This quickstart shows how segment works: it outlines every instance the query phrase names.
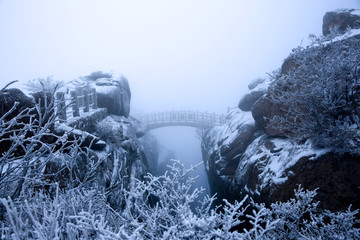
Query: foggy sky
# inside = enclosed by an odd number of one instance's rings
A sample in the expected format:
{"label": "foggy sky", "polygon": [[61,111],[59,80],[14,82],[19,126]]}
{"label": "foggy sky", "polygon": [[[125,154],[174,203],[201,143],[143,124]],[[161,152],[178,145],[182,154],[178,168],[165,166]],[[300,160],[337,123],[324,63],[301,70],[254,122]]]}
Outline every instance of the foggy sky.
{"label": "foggy sky", "polygon": [[101,70],[124,74],[129,80],[132,94],[132,112],[151,112],[161,110],[181,109],[206,110],[213,112],[225,113],[227,108],[236,106],[248,83],[253,79],[279,67],[285,57],[311,33],[321,34],[322,17],[326,11],[338,8],[360,8],[360,2],[356,0],[278,0],[271,1],[257,0],[248,1],[224,0],[213,1],[209,0],[142,0],[52,0],[0,0],[0,88],[13,79],[17,79],[22,82],[39,77],[53,75],[55,79],[69,81],[80,75],[86,75],[93,71]]}

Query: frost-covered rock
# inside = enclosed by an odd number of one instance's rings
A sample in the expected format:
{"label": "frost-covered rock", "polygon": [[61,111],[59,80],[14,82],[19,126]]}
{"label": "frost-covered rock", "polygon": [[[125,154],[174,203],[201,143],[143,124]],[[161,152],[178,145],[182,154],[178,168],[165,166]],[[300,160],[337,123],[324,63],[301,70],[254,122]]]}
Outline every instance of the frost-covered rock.
{"label": "frost-covered rock", "polygon": [[97,124],[108,116],[108,113],[106,108],[100,108],[93,110],[86,113],[82,113],[81,116],[77,117],[70,117],[67,121],[67,125],[74,128],[91,133],[94,133],[96,130],[96,126]]}
{"label": "frost-covered rock", "polygon": [[253,106],[251,110],[252,115],[258,127],[262,129],[268,134],[271,136],[284,137],[286,136],[282,131],[281,127],[277,125],[270,125],[270,120],[275,116],[281,116],[282,112],[281,111],[281,107],[287,107],[285,106],[280,105],[282,104],[275,103],[267,98],[266,99],[266,95],[263,95]]}
{"label": "frost-covered rock", "polygon": [[238,105],[239,108],[244,111],[251,111],[251,109],[255,102],[267,92],[265,91],[251,91],[243,96],[240,101]]}
{"label": "frost-covered rock", "polygon": [[[10,89],[3,89],[0,93],[0,117],[3,121],[0,122],[2,134],[1,135],[0,151],[0,155],[8,150],[11,146],[13,141],[9,140],[6,140],[6,138],[10,138],[12,131],[23,127],[22,124],[30,124],[31,120],[28,114],[24,114],[20,116],[19,115],[21,112],[35,107],[35,103],[33,99],[27,96],[20,90],[16,88],[12,88]],[[13,123],[8,126],[2,125],[4,121],[5,122],[12,120],[12,119],[17,120]],[[24,152],[19,147],[19,151],[16,151],[15,154],[20,154]],[[36,116],[35,112],[32,111],[33,116]]]}
{"label": "frost-covered rock", "polygon": [[241,156],[241,155],[254,138],[255,124],[250,112],[244,112],[239,109],[235,109],[228,113],[224,125],[212,128],[205,136],[202,143],[202,149],[203,157],[211,188],[213,193],[217,192],[220,196],[222,191],[225,186],[230,184],[234,175]]}
{"label": "frost-covered rock", "polygon": [[317,149],[312,146],[310,142],[299,144],[288,139],[277,138],[273,138],[263,135],[252,142],[242,156],[236,172],[236,176],[232,184],[234,188],[232,191],[238,193],[239,197],[249,195],[260,202],[271,203],[278,201],[286,201],[292,197],[295,188],[300,185],[306,189],[314,189],[318,188],[316,199],[320,201],[320,207],[336,211],[346,209],[351,203],[355,209],[360,207],[358,200],[360,196],[360,189],[358,188],[360,181],[358,177],[360,173],[360,160],[359,156],[352,156],[348,154],[336,154],[327,149]]}
{"label": "frost-covered rock", "polygon": [[271,138],[266,135],[262,135],[253,141],[248,147],[242,156],[236,171],[236,177],[233,184],[237,186],[244,194],[257,195],[264,191],[269,191],[269,189],[275,185],[283,184],[285,182],[294,174],[290,171],[287,170],[296,164],[301,158],[306,157],[309,159],[313,159],[327,152],[325,149],[315,150],[309,142],[301,145],[292,140],[279,138]]}
{"label": "frost-covered rock", "polygon": [[[266,93],[253,103],[246,99],[266,80],[258,79],[249,85],[250,93],[240,101],[239,106],[243,109],[249,109],[251,104],[251,115],[246,118],[256,123],[251,137],[243,135],[249,142],[245,145],[243,141],[237,142],[242,132],[234,129],[246,130],[247,126],[242,118],[238,118],[234,116],[246,116],[247,112],[231,112],[224,126],[215,128],[210,131],[203,142],[203,154],[207,169],[210,187],[213,193],[217,193],[218,198],[226,198],[232,201],[242,199],[248,194],[257,201],[269,204],[278,201],[286,201],[294,196],[294,190],[299,186],[311,190],[318,189],[316,199],[319,203],[321,208],[336,211],[346,209],[351,203],[354,210],[360,208],[360,177],[360,156],[355,153],[351,154],[345,150],[341,152],[330,145],[328,148],[315,148],[316,140],[309,137],[304,140],[304,132],[298,131],[299,126],[295,123],[308,121],[309,116],[300,103],[285,101],[281,96],[290,96],[304,89],[305,85],[300,81],[295,84],[275,84],[283,79],[293,79],[297,72],[305,73],[301,79],[305,82],[308,73],[311,77],[313,72],[301,66],[312,66],[317,69],[317,63],[299,65],[305,61],[295,61],[303,57],[300,53],[309,54],[315,59],[336,59],[337,55],[331,55],[331,48],[338,49],[339,46],[348,49],[353,53],[358,49],[357,43],[360,38],[360,29],[352,29],[344,34],[333,37],[322,38],[323,44],[314,44],[305,49],[307,52],[294,51],[284,62],[280,70],[274,73],[274,79],[267,88]],[[293,115],[289,114],[289,108],[295,106],[297,111],[292,111]],[[294,128],[286,127],[286,123],[294,123]],[[349,131],[357,128],[357,124],[349,126]],[[354,104],[353,110],[357,111],[358,105]],[[277,119],[286,119],[283,121],[270,121]],[[335,69],[332,64],[327,70]],[[350,10],[354,16],[357,11]],[[324,128],[323,132],[332,130]],[[295,95],[302,99],[302,95]],[[354,137],[354,143],[358,139]],[[344,74],[340,70],[339,74]],[[333,88],[328,90],[337,90]]]}
{"label": "frost-covered rock", "polygon": [[[253,105],[251,110],[258,127],[264,130],[264,132],[273,137],[291,137],[300,138],[303,133],[296,128],[285,127],[272,119],[285,119],[289,124],[295,126],[299,123],[307,121],[306,115],[309,108],[306,103],[300,104],[302,97],[297,95],[312,85],[312,89],[320,85],[320,81],[323,81],[325,74],[329,74],[332,71],[344,72],[345,65],[341,68],[336,68],[334,64],[330,64],[332,58],[334,63],[340,60],[335,60],[334,52],[341,54],[342,48],[354,53],[358,48],[357,44],[360,42],[360,29],[351,29],[345,33],[334,36],[331,35],[329,39],[324,38],[320,41],[300,50],[295,50],[284,61],[276,78],[270,85],[266,93]],[[360,28],[360,14],[360,10],[343,10],[327,13],[324,18],[328,18],[327,15],[331,16],[335,14],[339,18],[337,21],[342,22],[343,16],[352,16],[359,20],[355,20],[349,17],[346,21],[352,21],[356,23],[346,25],[349,27]],[[286,101],[289,95],[298,96],[299,101],[290,103]],[[286,79],[293,81],[287,85],[277,84],[280,82]],[[343,84],[349,84],[348,88],[358,88],[348,81],[342,81]],[[327,81],[324,86],[330,86],[331,81]],[[329,87],[327,91],[331,91],[334,87]],[[320,59],[312,63],[312,59]],[[349,60],[342,57],[342,61]],[[310,90],[306,91],[310,96]],[[336,87],[340,92],[340,87]]]}
{"label": "frost-covered rock", "polygon": [[11,88],[9,89],[5,89],[1,91],[0,92],[0,116],[2,116],[6,113],[14,106],[15,102],[18,102],[18,105],[15,110],[6,116],[6,119],[11,119],[18,115],[19,113],[27,108],[30,108],[35,107],[35,103],[33,99],[25,95],[20,89],[15,88]]}
{"label": "frost-covered rock", "polygon": [[114,114],[115,115],[128,117],[130,112],[130,106],[131,94],[129,85],[128,80],[124,77],[120,77],[119,79],[103,78],[98,79],[95,83],[95,87],[97,92],[97,97],[98,107],[107,108],[110,114]]}
{"label": "frost-covered rock", "polygon": [[[92,149],[94,147],[97,149],[102,148],[100,149],[101,151],[105,147],[104,142],[94,135],[89,133],[88,132],[73,128],[64,124],[58,124],[56,127],[56,134],[59,135],[60,139],[64,139],[61,141],[66,142],[71,142],[76,141],[78,142],[80,147],[83,148],[88,148]],[[100,147],[103,146],[103,148]]]}
{"label": "frost-covered rock", "polygon": [[338,28],[338,30],[342,33],[343,33],[348,29],[346,28],[356,29],[360,28],[360,10],[350,9],[342,9],[334,11],[328,12],[324,15],[323,19],[323,23],[322,30],[324,36],[329,35],[331,31],[331,29]]}
{"label": "frost-covered rock", "polygon": [[269,85],[270,85],[271,81],[272,80],[268,77],[264,78],[258,78],[252,81],[248,86],[249,92],[245,93],[242,98],[241,98],[239,103],[238,106],[242,111],[251,111],[252,106],[254,105],[256,101],[266,93]]}

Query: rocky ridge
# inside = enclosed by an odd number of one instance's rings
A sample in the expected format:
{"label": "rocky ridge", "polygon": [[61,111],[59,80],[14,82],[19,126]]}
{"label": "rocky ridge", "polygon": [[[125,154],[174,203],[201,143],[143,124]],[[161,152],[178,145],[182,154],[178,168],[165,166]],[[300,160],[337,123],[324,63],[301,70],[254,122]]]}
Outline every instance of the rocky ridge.
{"label": "rocky ridge", "polygon": [[[240,200],[247,194],[257,201],[268,204],[278,201],[285,201],[292,197],[296,188],[300,185],[306,189],[318,189],[317,199],[323,208],[335,211],[347,209],[350,204],[356,209],[360,208],[360,182],[359,178],[360,170],[360,155],[345,153],[338,153],[326,148],[319,148],[313,145],[311,141],[299,142],[290,138],[295,133],[284,132],[282,126],[270,124],[270,120],[277,116],[281,116],[288,107],[272,101],[268,98],[278,90],[271,77],[257,79],[249,84],[249,92],[242,97],[238,105],[239,109],[235,109],[229,112],[224,126],[211,129],[203,139],[202,151],[212,193],[218,193],[218,199],[226,198],[230,200]],[[326,13],[324,17],[323,30],[324,35],[329,35],[331,29],[337,26],[338,31],[346,34],[331,41],[344,41],[348,38],[360,38],[359,25],[360,11],[351,9],[352,10],[342,10]],[[284,62],[280,69],[276,71],[271,75],[291,74],[297,66],[290,56]],[[289,88],[280,91],[293,91]],[[353,29],[346,32],[349,28]]]}
{"label": "rocky ridge", "polygon": [[[83,114],[79,117],[71,117],[66,121],[55,122],[51,128],[48,135],[53,138],[42,139],[50,146],[61,143],[66,144],[58,146],[64,148],[77,141],[79,148],[65,150],[65,155],[60,155],[47,161],[44,167],[42,180],[50,185],[55,182],[63,189],[68,189],[79,186],[95,187],[107,193],[107,202],[115,209],[121,209],[123,203],[119,200],[123,188],[127,189],[131,188],[131,179],[142,179],[149,172],[154,172],[157,166],[156,139],[145,133],[145,127],[137,120],[129,115],[131,93],[127,79],[123,77],[115,79],[108,75],[108,78],[91,79],[87,78],[78,79],[76,83],[72,83],[64,87],[59,91],[68,91],[79,86],[95,87],[97,91],[97,99],[99,108]],[[0,92],[1,116],[4,121],[11,121],[22,111],[35,108],[40,98],[40,103],[44,101],[44,93],[35,93],[32,97],[28,97],[20,89],[5,89]],[[34,123],[34,121],[30,122],[30,118],[26,114],[25,118],[16,118],[20,126]],[[10,147],[12,142],[2,140],[1,153],[6,152]],[[10,115],[6,114],[17,101],[18,105]],[[49,95],[49,102],[54,101],[53,96]],[[36,115],[36,112],[29,112]]]}

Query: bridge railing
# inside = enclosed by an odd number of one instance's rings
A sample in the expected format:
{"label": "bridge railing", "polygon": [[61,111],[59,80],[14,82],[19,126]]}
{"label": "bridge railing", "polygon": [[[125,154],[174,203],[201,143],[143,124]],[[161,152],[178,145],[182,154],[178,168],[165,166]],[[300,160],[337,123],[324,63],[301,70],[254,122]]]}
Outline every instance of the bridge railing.
{"label": "bridge railing", "polygon": [[89,112],[90,108],[97,109],[97,97],[95,88],[89,89],[90,88],[79,87],[69,93],[61,92],[57,92],[55,98],[56,96],[56,104],[57,108],[58,118],[60,122],[66,121],[70,117],[77,117],[84,113]]}
{"label": "bridge railing", "polygon": [[148,125],[157,124],[169,124],[173,123],[175,124],[179,123],[184,124],[188,123],[191,124],[196,124],[209,127],[220,125],[224,123],[225,119],[225,115],[220,115],[213,113],[194,111],[166,111],[164,112],[152,113],[142,117],[141,120],[144,124]]}

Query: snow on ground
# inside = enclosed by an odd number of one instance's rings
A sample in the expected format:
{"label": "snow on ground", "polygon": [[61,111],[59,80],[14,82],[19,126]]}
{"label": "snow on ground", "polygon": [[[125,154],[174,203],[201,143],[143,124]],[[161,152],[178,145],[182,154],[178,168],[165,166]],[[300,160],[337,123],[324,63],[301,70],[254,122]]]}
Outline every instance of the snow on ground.
{"label": "snow on ground", "polygon": [[350,29],[350,30],[341,35],[337,36],[330,41],[324,43],[326,44],[324,45],[329,44],[333,42],[341,41],[352,37],[358,35],[360,35],[360,29]]}

